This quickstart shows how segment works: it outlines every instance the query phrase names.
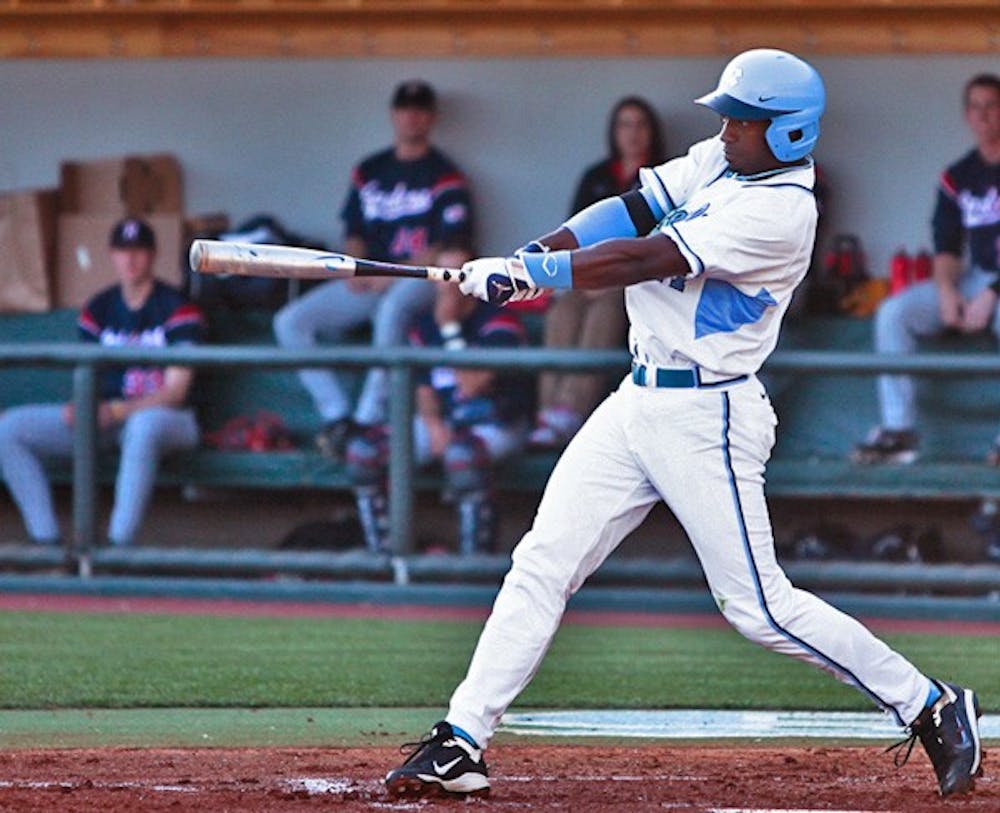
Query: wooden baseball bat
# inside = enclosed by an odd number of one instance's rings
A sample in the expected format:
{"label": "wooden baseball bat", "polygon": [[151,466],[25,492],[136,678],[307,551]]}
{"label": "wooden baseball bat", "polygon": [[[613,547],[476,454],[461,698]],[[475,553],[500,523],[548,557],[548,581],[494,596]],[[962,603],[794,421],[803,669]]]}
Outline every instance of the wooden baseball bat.
{"label": "wooden baseball bat", "polygon": [[415,278],[458,283],[464,281],[465,273],[458,269],[390,263],[356,258],[349,255],[296,247],[199,239],[192,242],[189,254],[190,268],[196,272],[210,274],[227,274],[251,276],[308,279],[338,279],[354,277],[386,277]]}

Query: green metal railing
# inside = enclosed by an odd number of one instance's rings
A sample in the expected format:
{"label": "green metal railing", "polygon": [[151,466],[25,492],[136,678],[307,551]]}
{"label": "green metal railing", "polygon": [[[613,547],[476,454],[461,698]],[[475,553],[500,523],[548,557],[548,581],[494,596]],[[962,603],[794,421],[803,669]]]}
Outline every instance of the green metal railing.
{"label": "green metal railing", "polygon": [[[201,368],[292,368],[315,367],[350,368],[388,367],[392,394],[389,412],[391,439],[389,466],[389,499],[392,550],[403,555],[412,551],[413,484],[412,431],[414,370],[440,366],[536,371],[544,369],[582,371],[628,370],[629,356],[621,351],[530,348],[508,349],[466,349],[460,352],[429,348],[400,348],[385,350],[371,347],[335,346],[306,350],[296,350],[266,346],[207,346],[171,348],[104,347],[90,344],[50,343],[10,344],[0,344],[0,366],[69,367],[73,369],[73,399],[76,415],[73,466],[73,536],[82,574],[89,569],[90,555],[96,540],[97,439],[96,418],[97,375],[102,366],[135,364],[180,365]],[[780,351],[773,354],[765,368],[769,372],[802,372],[844,375],[872,375],[885,372],[940,376],[1000,375],[1000,357],[992,354],[923,353],[906,356],[882,356],[865,353],[825,351]]]}

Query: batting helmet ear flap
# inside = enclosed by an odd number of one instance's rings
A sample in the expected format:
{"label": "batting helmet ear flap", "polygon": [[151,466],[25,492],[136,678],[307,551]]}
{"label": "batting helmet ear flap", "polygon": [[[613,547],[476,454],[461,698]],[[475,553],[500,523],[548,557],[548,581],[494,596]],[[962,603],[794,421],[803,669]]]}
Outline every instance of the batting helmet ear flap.
{"label": "batting helmet ear flap", "polygon": [[810,111],[801,112],[783,115],[773,119],[765,134],[768,145],[777,159],[783,161],[795,161],[812,152],[820,134],[819,118]]}
{"label": "batting helmet ear flap", "polygon": [[772,120],[766,132],[766,141],[777,160],[788,162],[802,159],[813,150],[819,135],[819,120],[825,110],[825,87],[817,71],[810,65],[792,54],[774,49],[756,49],[739,54],[727,64],[715,90],[695,100],[725,117],[743,120]]}

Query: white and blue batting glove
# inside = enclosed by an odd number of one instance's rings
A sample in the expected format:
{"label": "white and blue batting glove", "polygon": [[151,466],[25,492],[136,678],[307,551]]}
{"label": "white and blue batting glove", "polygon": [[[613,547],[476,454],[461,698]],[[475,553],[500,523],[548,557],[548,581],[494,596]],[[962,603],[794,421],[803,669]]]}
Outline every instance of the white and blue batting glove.
{"label": "white and blue batting glove", "polygon": [[534,240],[519,248],[514,252],[514,256],[520,258],[523,254],[540,253],[544,253],[550,250],[549,247],[537,240]]}
{"label": "white and blue batting glove", "polygon": [[462,292],[499,306],[512,302],[535,299],[543,293],[546,288],[572,288],[570,252],[566,251],[535,253],[519,251],[518,256],[505,258],[499,257],[477,259],[465,263],[462,268],[466,279],[459,285]]}
{"label": "white and blue batting glove", "polygon": [[465,263],[462,268],[465,278],[460,284],[460,290],[467,295],[471,295],[500,307],[510,302],[532,299],[543,293],[534,282],[520,259],[514,258],[491,257],[474,260]]}

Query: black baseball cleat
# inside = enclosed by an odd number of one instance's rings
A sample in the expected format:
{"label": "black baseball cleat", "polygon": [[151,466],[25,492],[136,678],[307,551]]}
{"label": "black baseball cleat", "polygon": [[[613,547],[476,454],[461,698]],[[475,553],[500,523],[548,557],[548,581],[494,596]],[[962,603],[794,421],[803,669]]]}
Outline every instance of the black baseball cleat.
{"label": "black baseball cleat", "polygon": [[918,460],[918,434],[912,430],[891,430],[876,426],[865,441],[855,446],[850,455],[852,462],[865,465],[880,464],[910,464]]}
{"label": "black baseball cleat", "polygon": [[386,774],[385,783],[390,795],[397,797],[417,797],[443,794],[462,795],[488,795],[490,787],[487,767],[482,755],[482,750],[454,733],[450,724],[444,721],[436,724],[427,735],[418,742],[404,745],[403,750],[412,746],[412,751],[402,765]]}
{"label": "black baseball cleat", "polygon": [[938,681],[933,681],[943,694],[934,705],[926,708],[907,729],[909,737],[887,750],[909,746],[902,758],[897,754],[895,761],[900,768],[907,761],[917,738],[919,738],[933,765],[942,797],[968,792],[974,788],[975,778],[982,775],[982,753],[978,719],[981,714],[977,697],[973,690]]}
{"label": "black baseball cleat", "polygon": [[344,462],[347,446],[351,438],[358,430],[358,425],[350,418],[343,418],[325,424],[321,431],[316,435],[315,442],[318,449],[323,456],[337,462]]}

